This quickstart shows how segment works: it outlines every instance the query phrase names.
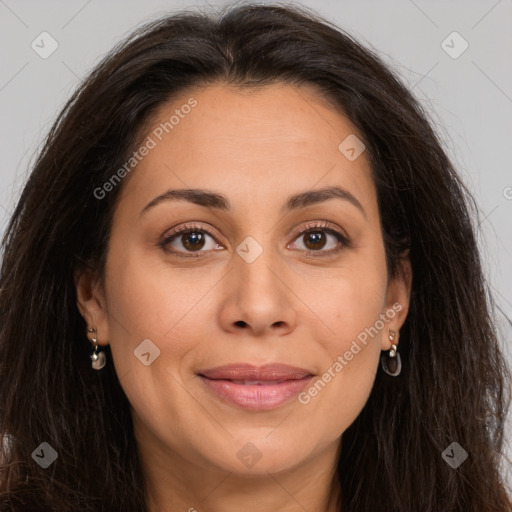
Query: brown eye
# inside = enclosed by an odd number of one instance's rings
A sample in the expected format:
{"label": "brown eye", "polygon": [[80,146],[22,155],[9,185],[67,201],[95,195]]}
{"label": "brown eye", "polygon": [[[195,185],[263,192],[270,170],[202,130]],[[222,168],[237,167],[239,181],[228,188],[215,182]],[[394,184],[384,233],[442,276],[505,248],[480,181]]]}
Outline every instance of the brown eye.
{"label": "brown eye", "polygon": [[192,231],[183,233],[179,235],[181,237],[183,248],[184,246],[187,250],[194,251],[199,250],[203,248],[205,244],[205,237],[204,233],[197,231]]}
{"label": "brown eye", "polygon": [[295,240],[292,248],[303,250],[307,255],[316,256],[326,256],[333,255],[345,248],[350,247],[350,240],[335,229],[326,227],[331,223],[325,223],[309,225],[306,229],[299,233]]}
{"label": "brown eye", "polygon": [[321,250],[326,244],[326,236],[324,232],[318,231],[310,231],[302,235],[304,238],[306,247],[311,250]]}
{"label": "brown eye", "polygon": [[164,239],[160,244],[162,248],[168,252],[181,256],[193,256],[197,257],[201,254],[213,249],[224,248],[216,242],[212,235],[202,228],[191,226],[184,226],[176,230]]}

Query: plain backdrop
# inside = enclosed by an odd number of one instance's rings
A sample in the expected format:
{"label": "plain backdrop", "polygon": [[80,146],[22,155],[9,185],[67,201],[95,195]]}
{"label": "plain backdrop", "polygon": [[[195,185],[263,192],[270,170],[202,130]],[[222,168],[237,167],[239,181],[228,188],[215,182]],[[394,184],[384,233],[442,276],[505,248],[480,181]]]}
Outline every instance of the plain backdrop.
{"label": "plain backdrop", "polygon": [[[512,326],[505,316],[512,319],[512,175],[509,157],[512,131],[512,60],[512,0],[455,0],[447,1],[405,0],[367,1],[303,0],[301,5],[312,8],[378,52],[399,75],[429,112],[449,154],[463,178],[476,197],[480,210],[479,236],[486,272],[499,308],[503,347],[512,365]],[[34,0],[30,1],[0,0],[0,198],[0,237],[5,230],[6,224],[42,140],[63,104],[80,81],[112,46],[137,26],[162,14],[186,8],[214,8],[235,2],[218,1],[188,2],[172,0],[164,1]],[[46,38],[46,51],[56,44],[56,50],[45,59],[32,48],[42,37]],[[511,457],[512,420],[509,414],[507,441]],[[505,468],[505,477],[512,486],[512,468]]]}

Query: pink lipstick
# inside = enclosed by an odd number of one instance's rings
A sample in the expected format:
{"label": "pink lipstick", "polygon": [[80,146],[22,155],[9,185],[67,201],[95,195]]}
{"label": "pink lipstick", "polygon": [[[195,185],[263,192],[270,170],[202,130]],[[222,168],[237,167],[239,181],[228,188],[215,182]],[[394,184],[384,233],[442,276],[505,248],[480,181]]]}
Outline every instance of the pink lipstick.
{"label": "pink lipstick", "polygon": [[251,410],[268,410],[276,408],[287,402],[297,395],[306,385],[310,381],[314,374],[308,370],[283,364],[269,364],[259,367],[243,363],[222,366],[197,372],[209,390],[222,399],[232,404]]}

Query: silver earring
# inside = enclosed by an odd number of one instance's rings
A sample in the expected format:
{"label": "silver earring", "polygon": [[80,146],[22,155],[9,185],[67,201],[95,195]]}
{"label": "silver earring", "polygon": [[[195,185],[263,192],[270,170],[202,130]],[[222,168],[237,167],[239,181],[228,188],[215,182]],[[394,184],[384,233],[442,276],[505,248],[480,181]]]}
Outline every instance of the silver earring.
{"label": "silver earring", "polygon": [[[105,366],[106,362],[106,356],[104,352],[99,350],[98,342],[97,338],[94,337],[90,340],[94,345],[93,351],[90,357],[92,362],[91,367],[96,370],[101,370]],[[88,332],[91,333],[96,333],[95,329],[89,327]]]}
{"label": "silver earring", "polygon": [[396,332],[388,328],[389,334],[389,339],[392,343],[392,347],[389,351],[389,355],[383,354],[381,356],[381,365],[384,371],[391,376],[398,376],[401,371],[401,360],[400,355],[397,351],[397,345],[398,341]]}

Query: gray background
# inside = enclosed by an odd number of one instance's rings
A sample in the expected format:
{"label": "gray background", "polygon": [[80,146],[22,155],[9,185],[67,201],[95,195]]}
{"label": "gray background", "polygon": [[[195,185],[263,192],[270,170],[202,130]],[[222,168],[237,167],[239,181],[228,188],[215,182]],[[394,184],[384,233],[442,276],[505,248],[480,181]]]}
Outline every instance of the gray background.
{"label": "gray background", "polygon": [[[512,29],[512,0],[446,1],[408,0],[367,1],[304,0],[300,4],[317,10],[320,14],[347,30],[380,54],[402,78],[429,112],[444,142],[446,149],[477,200],[481,211],[480,240],[486,271],[499,307],[504,349],[512,365],[512,328],[503,315],[512,318],[512,176],[509,159],[509,147],[512,130]],[[142,2],[113,0],[108,2],[96,0],[70,1],[30,1],[0,0],[0,153],[2,157],[0,169],[0,237],[43,138],[60,108],[80,81],[112,46],[137,26],[166,12],[197,6],[205,8],[233,3],[224,1],[195,2],[146,0]],[[30,45],[44,30],[58,42],[58,49],[46,59],[42,59]],[[443,49],[442,43],[455,30],[469,45],[466,51],[455,59]],[[452,54],[462,48],[462,41],[451,36],[444,45],[452,45]],[[512,413],[509,417],[507,441],[511,458]],[[512,485],[512,468],[505,467],[507,481]]]}

